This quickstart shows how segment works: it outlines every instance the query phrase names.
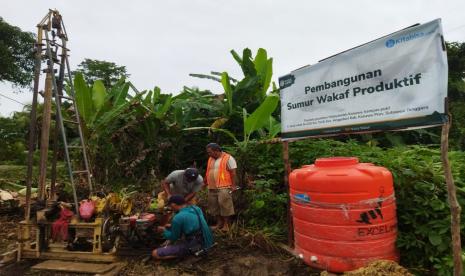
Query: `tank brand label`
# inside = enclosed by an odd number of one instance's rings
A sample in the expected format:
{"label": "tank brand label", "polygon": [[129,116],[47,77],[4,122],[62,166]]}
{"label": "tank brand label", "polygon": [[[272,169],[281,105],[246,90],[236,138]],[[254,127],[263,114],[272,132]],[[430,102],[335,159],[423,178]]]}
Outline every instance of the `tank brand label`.
{"label": "tank brand label", "polygon": [[382,193],[379,198],[381,199],[378,201],[378,206],[373,209],[366,212],[361,213],[360,216],[360,218],[355,222],[367,224],[372,224],[371,221],[376,219],[379,218],[382,220],[384,219],[382,212],[382,208],[381,210],[383,200],[382,199],[383,198]]}
{"label": "tank brand label", "polygon": [[308,203],[310,202],[310,198],[307,194],[303,193],[305,194],[296,194],[293,196],[294,200],[298,203]]}
{"label": "tank brand label", "polygon": [[362,227],[358,228],[358,236],[362,237],[365,236],[372,236],[386,234],[391,232],[396,231],[397,225],[398,224],[395,224],[391,225],[384,225],[369,227]]}

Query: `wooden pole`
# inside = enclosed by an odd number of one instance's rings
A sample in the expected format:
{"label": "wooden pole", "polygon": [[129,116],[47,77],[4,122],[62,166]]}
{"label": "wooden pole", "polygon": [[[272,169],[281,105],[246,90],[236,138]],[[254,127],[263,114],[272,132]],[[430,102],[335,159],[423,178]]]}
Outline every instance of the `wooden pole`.
{"label": "wooden pole", "polygon": [[[58,113],[59,112],[55,111],[55,129],[53,143],[53,154],[51,176],[51,183],[50,192],[51,200],[56,200],[55,196],[56,194],[56,190],[57,166],[59,147],[59,141],[60,123],[58,119]],[[65,73],[65,68],[66,66],[65,61],[67,53],[65,47],[62,51],[59,74],[57,82],[57,89],[58,95],[54,96],[59,98],[55,100],[61,105],[61,98],[60,98],[63,94],[63,85]]]}
{"label": "wooden pole", "polygon": [[42,44],[42,27],[38,27],[37,39],[35,51],[34,83],[33,88],[33,99],[31,109],[29,130],[28,153],[27,162],[26,185],[26,203],[25,218],[26,222],[29,222],[31,207],[31,190],[32,184],[33,162],[33,156],[35,151],[36,137],[36,116],[38,97],[38,93],[40,77]]}
{"label": "wooden pole", "polygon": [[45,199],[46,174],[47,172],[47,163],[49,144],[50,125],[51,115],[51,109],[52,87],[52,76],[53,72],[47,72],[45,83],[44,100],[44,108],[42,120],[41,138],[40,151],[39,176],[38,191],[38,196],[41,200]]}
{"label": "wooden pole", "polygon": [[451,212],[451,228],[452,244],[454,267],[454,276],[461,276],[463,271],[462,270],[461,245],[460,226],[460,218],[461,208],[458,202],[456,194],[456,187],[454,183],[450,165],[448,157],[448,139],[449,131],[451,123],[451,117],[449,113],[449,119],[446,124],[442,126],[441,141],[441,155],[447,188],[448,195],[448,199]]}
{"label": "wooden pole", "polygon": [[283,141],[283,149],[284,173],[284,183],[285,187],[289,194],[288,200],[287,213],[288,235],[288,246],[292,247],[293,249],[294,245],[294,230],[292,217],[291,206],[290,194],[289,183],[289,175],[291,172],[291,168],[289,158],[289,142],[287,141]]}

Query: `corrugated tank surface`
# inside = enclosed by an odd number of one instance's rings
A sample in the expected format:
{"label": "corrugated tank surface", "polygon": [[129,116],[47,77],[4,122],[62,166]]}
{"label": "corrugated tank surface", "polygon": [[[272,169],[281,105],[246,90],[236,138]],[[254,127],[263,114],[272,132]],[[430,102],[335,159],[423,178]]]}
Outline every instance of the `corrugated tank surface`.
{"label": "corrugated tank surface", "polygon": [[384,259],[398,261],[398,252],[395,246],[397,231],[396,209],[392,176],[386,168],[367,163],[359,163],[357,158],[353,157],[318,158],[313,165],[307,165],[293,171],[289,177],[291,205],[294,226],[295,250],[303,259],[306,263],[313,267],[334,272],[341,272],[353,270],[364,266],[374,260]]}

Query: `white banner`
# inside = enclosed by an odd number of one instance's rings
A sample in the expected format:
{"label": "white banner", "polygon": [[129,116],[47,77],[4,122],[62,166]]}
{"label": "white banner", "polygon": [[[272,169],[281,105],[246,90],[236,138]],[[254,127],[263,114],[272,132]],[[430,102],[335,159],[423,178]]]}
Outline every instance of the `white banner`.
{"label": "white banner", "polygon": [[279,79],[281,91],[281,108],[282,138],[287,139],[311,136],[324,136],[342,133],[350,133],[442,125],[445,121],[444,99],[447,95],[447,82],[448,74],[447,59],[440,18],[428,23],[411,27],[397,32],[324,60],[312,66],[301,68]]}

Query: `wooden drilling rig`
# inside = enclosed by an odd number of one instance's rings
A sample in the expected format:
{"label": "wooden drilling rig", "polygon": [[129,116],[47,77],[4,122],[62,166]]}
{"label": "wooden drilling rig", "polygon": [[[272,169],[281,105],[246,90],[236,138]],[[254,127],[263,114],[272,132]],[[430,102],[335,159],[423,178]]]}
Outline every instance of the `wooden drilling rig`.
{"label": "wooden drilling rig", "polygon": [[[26,186],[27,184],[25,218],[19,225],[17,259],[27,258],[40,259],[106,261],[113,261],[115,256],[112,252],[103,252],[101,239],[103,222],[103,218],[97,218],[91,222],[84,222],[79,217],[79,202],[76,183],[80,180],[86,183],[91,194],[93,190],[91,176],[79,114],[75,99],[74,87],[69,62],[69,48],[67,48],[68,35],[61,14],[56,10],[50,10],[37,26],[37,40],[35,46],[35,63],[32,105],[30,119]],[[64,154],[73,196],[73,203],[67,204],[68,208],[74,211],[74,216],[68,226],[75,231],[87,231],[92,242],[91,250],[81,251],[70,251],[63,242],[57,243],[51,239],[51,222],[44,219],[44,214],[53,206],[57,204],[56,192],[57,164],[59,152]],[[33,159],[37,140],[36,127],[38,98],[40,94],[43,98],[43,108],[40,143],[40,158],[38,166],[39,173],[37,186],[38,190],[38,197],[36,203],[42,203],[41,207],[33,213],[31,196],[32,178],[34,164]],[[50,137],[50,133],[53,133],[53,153],[49,186],[46,185],[47,175],[47,165]],[[66,131],[73,128],[79,133],[78,142],[69,143]],[[50,131],[52,118],[55,122],[54,132]],[[62,112],[65,108],[69,116],[65,119]],[[72,156],[79,160],[71,160]],[[83,169],[76,169],[79,165]]]}
{"label": "wooden drilling rig", "polygon": [[[35,62],[33,92],[33,98],[30,117],[27,168],[25,214],[24,220],[19,223],[17,249],[0,256],[0,266],[15,260],[28,259],[37,259],[48,260],[32,268],[57,271],[56,267],[63,268],[62,272],[97,273],[104,271],[117,270],[123,267],[121,263],[113,263],[118,259],[118,255],[149,255],[154,244],[160,243],[153,229],[163,221],[164,216],[170,217],[170,211],[152,211],[152,213],[137,213],[132,215],[132,202],[130,197],[121,197],[116,193],[111,192],[107,195],[97,196],[94,190],[78,108],[75,98],[74,85],[69,63],[68,35],[61,14],[56,10],[50,10],[37,26],[37,40],[35,44]],[[59,156],[64,156],[72,192],[72,202],[59,201],[57,194],[57,165]],[[40,139],[37,188],[37,200],[32,199],[34,159],[37,137],[38,97],[43,96],[43,106]],[[66,208],[71,213],[66,222],[66,228],[59,231],[69,234],[66,239],[54,239],[56,222],[62,218],[50,217],[51,210],[58,210],[62,211]],[[80,209],[86,201],[91,201],[95,208],[91,217],[85,218]],[[52,140],[53,157],[48,157],[50,140]],[[83,240],[84,247],[72,247]],[[97,266],[95,262],[110,263]],[[68,135],[71,129],[74,135]],[[69,270],[72,266],[77,270]],[[131,85],[135,92],[139,92]],[[52,164],[47,164],[50,159]]]}

